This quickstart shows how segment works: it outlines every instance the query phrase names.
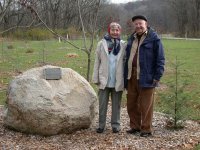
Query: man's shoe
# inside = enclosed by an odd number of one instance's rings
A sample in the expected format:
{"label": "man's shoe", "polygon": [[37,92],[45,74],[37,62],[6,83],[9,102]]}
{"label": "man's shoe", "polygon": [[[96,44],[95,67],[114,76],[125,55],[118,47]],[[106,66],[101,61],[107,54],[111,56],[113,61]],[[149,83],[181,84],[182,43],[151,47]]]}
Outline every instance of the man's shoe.
{"label": "man's shoe", "polygon": [[101,128],[97,128],[96,131],[98,133],[103,133],[104,131],[105,130]]}
{"label": "man's shoe", "polygon": [[150,132],[143,132],[139,135],[142,137],[148,137],[152,136],[152,133]]}
{"label": "man's shoe", "polygon": [[138,129],[132,129],[125,131],[130,134],[136,134],[140,132],[140,130]]}
{"label": "man's shoe", "polygon": [[113,133],[118,133],[120,130],[116,128],[112,128]]}

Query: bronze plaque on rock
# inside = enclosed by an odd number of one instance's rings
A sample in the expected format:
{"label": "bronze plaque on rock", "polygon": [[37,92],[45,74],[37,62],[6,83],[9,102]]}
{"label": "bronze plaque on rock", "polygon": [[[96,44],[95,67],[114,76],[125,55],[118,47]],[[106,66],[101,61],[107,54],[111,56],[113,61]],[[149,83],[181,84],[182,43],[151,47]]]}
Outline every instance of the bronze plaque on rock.
{"label": "bronze plaque on rock", "polygon": [[44,78],[47,80],[57,80],[61,79],[62,75],[61,70],[60,68],[45,68],[44,71]]}

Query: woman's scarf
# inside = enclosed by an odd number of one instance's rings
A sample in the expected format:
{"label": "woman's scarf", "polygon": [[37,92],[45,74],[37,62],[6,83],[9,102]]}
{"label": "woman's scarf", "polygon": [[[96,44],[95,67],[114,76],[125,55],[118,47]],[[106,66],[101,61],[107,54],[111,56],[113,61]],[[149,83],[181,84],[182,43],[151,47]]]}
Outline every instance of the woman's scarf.
{"label": "woman's scarf", "polygon": [[[119,53],[120,49],[120,40],[122,39],[118,38],[113,38],[109,35],[107,33],[104,37],[104,38],[107,42],[108,46],[108,49],[109,55],[112,50],[113,50],[113,53],[115,56]],[[114,44],[112,40],[112,39],[114,39]]]}

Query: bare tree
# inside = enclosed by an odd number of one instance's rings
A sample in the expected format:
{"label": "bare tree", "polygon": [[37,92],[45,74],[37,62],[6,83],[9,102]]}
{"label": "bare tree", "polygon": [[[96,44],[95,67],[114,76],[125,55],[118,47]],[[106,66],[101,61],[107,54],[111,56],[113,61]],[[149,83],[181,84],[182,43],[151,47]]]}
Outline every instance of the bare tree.
{"label": "bare tree", "polygon": [[[87,79],[89,82],[90,76],[91,56],[91,53],[94,45],[94,41],[96,30],[96,24],[97,20],[98,12],[100,5],[101,0],[95,1],[97,0],[84,1],[86,0],[76,0],[76,2],[78,9],[80,21],[80,23],[83,35],[83,39],[84,43],[82,47],[80,47],[70,41],[64,37],[60,35],[54,30],[49,27],[44,21],[41,17],[37,10],[31,2],[27,0],[19,0],[19,2],[21,5],[22,6],[31,12],[33,16],[45,26],[51,33],[65,41],[69,44],[73,46],[75,48],[79,50],[83,50],[87,54],[88,58],[87,78]],[[87,25],[87,31],[89,31],[90,35],[90,43],[88,47],[86,40],[87,36],[86,37],[86,32],[85,28]],[[83,15],[84,17],[88,16],[90,16],[86,18],[89,20],[83,20]]]}
{"label": "bare tree", "polygon": [[187,14],[187,0],[170,0],[170,3],[169,3],[172,8],[173,8],[173,13],[176,15],[175,19],[177,20],[178,28],[176,29],[179,29],[179,35],[181,36],[185,34],[186,31],[187,33],[187,25],[188,21]]}
{"label": "bare tree", "polygon": [[200,36],[200,23],[199,25],[200,19],[200,1],[198,0],[190,0],[190,1],[187,7],[188,7],[187,11],[188,19],[188,31],[190,31],[189,33],[193,36],[197,37]]}
{"label": "bare tree", "polygon": [[76,22],[73,20],[78,20],[79,18],[78,14],[78,10],[75,6],[74,8],[75,4],[75,1],[73,0],[67,0],[69,1],[64,0],[61,6],[61,20],[62,26],[60,27],[64,28],[68,28],[70,26],[74,26],[72,25]]}
{"label": "bare tree", "polygon": [[0,21],[1,23],[3,19],[6,14],[6,13],[9,9],[12,4],[12,0],[1,0],[0,3]]}
{"label": "bare tree", "polygon": [[10,18],[13,14],[13,13],[12,9],[13,10],[15,5],[15,1],[9,0],[1,0],[0,3],[0,22],[2,25],[3,29],[6,29],[10,24]]}
{"label": "bare tree", "polygon": [[101,27],[104,33],[105,32],[107,31],[107,28],[110,22],[111,23],[112,21],[119,22],[120,20],[120,15],[121,11],[119,11],[120,7],[114,4],[104,4],[104,8],[103,6],[100,11],[100,16],[98,22],[100,26],[101,24]]}
{"label": "bare tree", "polygon": [[[23,7],[19,4],[17,0],[11,0],[11,3],[10,0],[4,0],[3,4],[5,1],[7,5],[6,6],[8,7],[6,12],[4,13],[5,14],[1,13],[1,17],[2,19],[0,20],[1,30],[0,34],[3,34],[11,30],[18,28],[27,28],[33,26],[36,21],[35,19],[37,18],[33,17],[30,17],[31,12],[29,12],[25,11]],[[2,7],[3,9],[3,6]]]}
{"label": "bare tree", "polygon": [[38,12],[42,12],[46,15],[42,15],[42,13],[39,13],[41,14],[41,18],[43,18],[43,20],[47,25],[53,29],[61,28],[65,26],[65,27],[78,15],[76,7],[74,7],[76,3],[74,0],[44,0],[42,1],[38,1],[39,3],[38,7],[37,5],[37,10]]}
{"label": "bare tree", "polygon": [[[176,35],[183,36],[200,37],[200,0],[142,0],[119,5],[110,3],[109,4],[110,0],[101,0],[101,6],[102,6],[99,10],[97,24],[100,31],[106,32],[107,26],[111,21],[118,21],[122,26],[124,31],[130,32],[127,28],[127,23],[130,18],[134,15],[141,14],[146,15],[149,20],[149,24],[154,28],[161,33],[172,33]],[[70,27],[73,27],[81,31],[82,27],[79,14],[80,12],[83,19],[83,23],[88,34],[92,32],[91,28],[89,24],[93,14],[95,6],[95,2],[98,3],[98,1],[88,0],[80,0],[79,3],[81,9],[79,12],[78,7],[77,0],[20,0],[22,2],[29,3],[36,10],[40,17],[47,26],[52,29],[66,29]],[[0,0],[0,29],[5,31],[9,31],[18,27],[23,27],[38,26],[41,22],[33,17],[29,17],[31,12],[26,9],[17,3],[19,0]]]}
{"label": "bare tree", "polygon": [[[153,28],[161,33],[172,33],[178,36],[200,37],[200,1],[198,0],[146,0],[140,0],[142,1],[131,2],[123,6],[122,4],[120,7],[124,7],[125,11],[127,11],[127,15],[122,17],[124,18],[129,15],[129,19],[131,16],[139,14],[146,15],[149,23]],[[122,16],[120,16],[121,20]]]}
{"label": "bare tree", "polygon": [[191,36],[196,37],[200,36],[200,27],[199,23],[200,19],[200,1],[198,0],[170,0],[169,3],[170,5],[173,9],[173,13],[176,14],[175,18],[173,19],[177,20],[177,25],[178,23],[177,29],[180,36]]}
{"label": "bare tree", "polygon": [[[90,75],[91,57],[91,53],[94,46],[94,41],[96,33],[97,29],[96,31],[97,22],[98,12],[100,5],[100,0],[96,1],[96,0],[87,1],[82,7],[82,10],[80,5],[81,1],[83,5],[84,0],[78,0],[77,0],[78,6],[79,14],[82,30],[84,42],[84,47],[86,51],[88,58],[87,74],[87,78],[88,82],[90,79]],[[90,44],[91,45],[87,46],[86,35],[85,27],[86,27],[89,29],[87,30],[90,34]],[[88,20],[83,21],[83,15],[88,16]],[[89,5],[89,10],[87,9],[85,9],[87,5],[88,7]]]}

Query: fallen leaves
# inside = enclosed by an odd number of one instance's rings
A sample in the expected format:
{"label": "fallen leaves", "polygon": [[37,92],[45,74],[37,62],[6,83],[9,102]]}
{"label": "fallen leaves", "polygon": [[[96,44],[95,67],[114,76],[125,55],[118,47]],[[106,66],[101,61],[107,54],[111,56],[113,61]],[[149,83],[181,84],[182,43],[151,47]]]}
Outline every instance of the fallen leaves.
{"label": "fallen leaves", "polygon": [[74,53],[69,53],[65,56],[68,57],[73,58],[77,58],[78,56],[78,54]]}

